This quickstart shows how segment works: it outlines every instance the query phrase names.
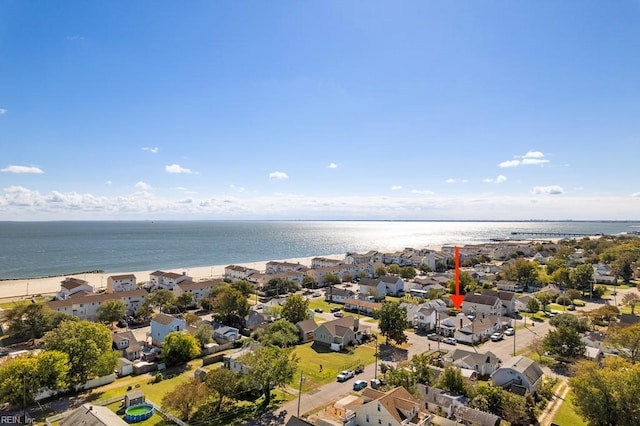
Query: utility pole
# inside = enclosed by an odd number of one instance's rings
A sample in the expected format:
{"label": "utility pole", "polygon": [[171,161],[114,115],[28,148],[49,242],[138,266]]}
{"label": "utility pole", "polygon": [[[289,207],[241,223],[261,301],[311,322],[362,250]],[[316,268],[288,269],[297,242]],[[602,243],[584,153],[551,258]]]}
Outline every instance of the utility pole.
{"label": "utility pole", "polygon": [[514,327],[513,344],[513,355],[515,358],[516,354],[516,337],[517,331],[516,333],[516,328]]}
{"label": "utility pole", "polygon": [[374,379],[377,379],[378,365],[378,335],[376,334],[374,334],[375,342],[375,347],[376,347],[374,356],[375,360]]}
{"label": "utility pole", "polygon": [[301,372],[301,376],[299,386],[299,392],[297,408],[297,417],[301,416],[300,415],[300,409],[301,393],[301,389],[304,378],[303,376],[303,372]]}

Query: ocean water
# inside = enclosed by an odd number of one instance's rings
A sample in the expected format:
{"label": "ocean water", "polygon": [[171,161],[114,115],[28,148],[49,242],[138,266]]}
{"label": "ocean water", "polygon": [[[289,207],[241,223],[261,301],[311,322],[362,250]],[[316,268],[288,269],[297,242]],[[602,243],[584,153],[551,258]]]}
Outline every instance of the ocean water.
{"label": "ocean water", "polygon": [[417,248],[450,244],[460,245],[486,242],[496,239],[529,239],[546,237],[535,233],[572,234],[618,234],[640,230],[640,222],[584,222],[578,221],[552,222],[388,221],[94,221],[63,221],[59,222],[0,222],[0,279],[29,278],[99,270],[109,273],[159,269],[174,269],[284,259],[345,253],[351,251],[363,252],[371,249],[388,251],[410,247]]}

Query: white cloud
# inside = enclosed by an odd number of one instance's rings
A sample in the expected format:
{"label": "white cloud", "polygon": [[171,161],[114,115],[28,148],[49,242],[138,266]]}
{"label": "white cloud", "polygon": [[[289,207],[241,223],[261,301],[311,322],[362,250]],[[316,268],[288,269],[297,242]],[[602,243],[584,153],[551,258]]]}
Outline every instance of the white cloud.
{"label": "white cloud", "polygon": [[552,185],[548,186],[537,186],[533,188],[532,193],[538,195],[559,195],[564,193],[564,189],[561,187],[557,185]]}
{"label": "white cloud", "polygon": [[502,175],[498,175],[495,179],[491,178],[487,178],[483,179],[483,182],[486,183],[496,183],[498,184],[506,182],[507,178],[506,176]]}
{"label": "white cloud", "polygon": [[331,162],[328,166],[328,168],[333,169],[339,168],[338,167],[338,165],[337,164],[332,162],[332,164]]}
{"label": "white cloud", "polygon": [[636,192],[630,195],[633,197],[639,197],[640,199],[640,192]]}
{"label": "white cloud", "polygon": [[66,40],[71,41],[77,41],[84,40],[84,36],[78,35],[71,35],[66,37]]}
{"label": "white cloud", "polygon": [[395,186],[391,186],[391,190],[401,190],[402,188],[402,186],[398,185],[393,185]]}
{"label": "white cloud", "polygon": [[4,108],[0,108],[0,115],[3,115],[7,113],[8,111],[8,110]]}
{"label": "white cloud", "polygon": [[153,188],[148,183],[141,181],[140,181],[135,184],[135,188],[136,188],[143,191],[149,191]]}
{"label": "white cloud", "polygon": [[289,178],[287,174],[283,172],[277,171],[273,172],[272,171],[269,175],[269,179],[278,180],[288,179]]}
{"label": "white cloud", "polygon": [[241,193],[245,193],[247,192],[245,188],[241,186],[238,186],[234,184],[231,184],[230,187],[231,190],[235,192]]}
{"label": "white cloud", "polygon": [[107,186],[111,186],[112,185],[112,181],[109,180],[105,182],[106,187]]}
{"label": "white cloud", "polygon": [[520,160],[509,160],[499,163],[498,167],[503,168],[507,168],[516,167],[520,165]]}
{"label": "white cloud", "polygon": [[517,167],[521,165],[540,165],[544,164],[549,163],[549,160],[545,159],[545,154],[539,151],[528,151],[527,153],[521,156],[513,156],[517,159],[504,161],[497,165],[502,168]]}
{"label": "white cloud", "polygon": [[177,164],[173,164],[165,166],[165,171],[169,173],[178,174],[197,174],[197,172],[195,172],[187,168],[183,168],[183,167]]}
{"label": "white cloud", "polygon": [[468,179],[450,178],[445,180],[445,183],[451,184],[456,183],[467,183],[468,181]]}
{"label": "white cloud", "polygon": [[425,195],[432,195],[436,194],[432,191],[428,190],[419,190],[415,189],[410,192],[414,194]]}
{"label": "white cloud", "polygon": [[151,153],[155,154],[159,152],[159,148],[157,147],[142,147],[141,150],[150,152]]}
{"label": "white cloud", "polygon": [[43,170],[37,167],[31,166],[10,165],[5,168],[1,169],[0,172],[12,173],[21,174],[44,174]]}

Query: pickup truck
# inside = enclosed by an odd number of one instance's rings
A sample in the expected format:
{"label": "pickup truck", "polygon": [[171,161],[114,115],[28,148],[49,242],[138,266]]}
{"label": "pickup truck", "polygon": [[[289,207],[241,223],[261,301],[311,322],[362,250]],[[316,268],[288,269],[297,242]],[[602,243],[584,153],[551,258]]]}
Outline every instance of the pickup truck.
{"label": "pickup truck", "polygon": [[337,376],[337,381],[339,382],[343,382],[354,377],[355,375],[354,371],[350,370],[343,370],[345,371],[341,371]]}

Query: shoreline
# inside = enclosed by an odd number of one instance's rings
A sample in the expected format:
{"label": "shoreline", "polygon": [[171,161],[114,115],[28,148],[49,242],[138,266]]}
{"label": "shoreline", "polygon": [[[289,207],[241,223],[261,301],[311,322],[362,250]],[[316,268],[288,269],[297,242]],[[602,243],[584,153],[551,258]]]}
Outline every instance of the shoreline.
{"label": "shoreline", "polygon": [[[65,274],[36,278],[12,278],[0,280],[0,300],[11,301],[25,300],[38,295],[49,295],[54,294],[60,290],[60,285],[64,278],[73,277],[85,280],[97,291],[101,289],[106,289],[108,277],[112,276],[134,274],[138,283],[148,282],[151,273],[158,270],[165,272],[184,273],[195,281],[201,281],[209,279],[218,279],[224,277],[224,269],[231,264],[255,269],[263,273],[266,269],[266,263],[273,261],[295,263],[299,263],[310,268],[312,259],[318,257],[343,260],[347,253],[319,255],[286,259],[274,259],[250,262],[203,266],[186,268],[158,269],[139,271],[108,272],[100,271],[90,271],[71,274]],[[531,243],[539,240],[508,240],[503,243]],[[483,243],[464,244],[460,247],[472,245],[491,244],[499,244],[504,242],[488,241]],[[428,246],[419,248],[430,250],[441,251],[444,246]],[[543,241],[557,243],[560,239],[549,238]]]}

